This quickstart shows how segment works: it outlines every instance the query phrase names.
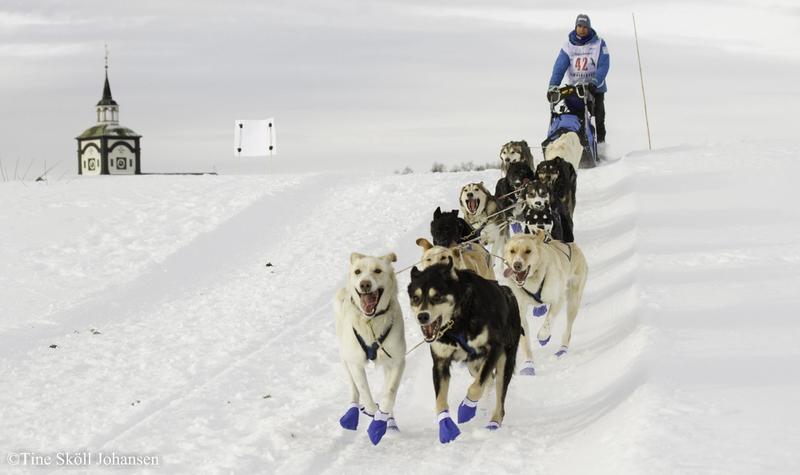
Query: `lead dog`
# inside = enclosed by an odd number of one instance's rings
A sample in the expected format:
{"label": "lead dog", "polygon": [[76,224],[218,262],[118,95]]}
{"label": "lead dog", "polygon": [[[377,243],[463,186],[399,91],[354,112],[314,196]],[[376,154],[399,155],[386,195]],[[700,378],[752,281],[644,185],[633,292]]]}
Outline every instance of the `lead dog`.
{"label": "lead dog", "polygon": [[416,240],[416,244],[423,249],[423,254],[421,259],[420,270],[423,270],[431,265],[447,263],[449,258],[453,261],[456,268],[462,270],[470,270],[488,280],[497,280],[492,265],[492,257],[484,247],[476,243],[464,244],[454,247],[449,248],[440,246],[435,246],[426,239],[420,238]]}
{"label": "lead dog", "polygon": [[[399,385],[405,366],[406,345],[402,312],[397,299],[398,288],[392,263],[396,261],[396,255],[392,253],[381,257],[372,257],[357,253],[351,253],[347,286],[338,291],[334,300],[336,328],[341,358],[346,370],[351,391],[351,404],[339,422],[344,429],[356,430],[359,417],[359,404],[363,404],[363,412],[373,417],[367,431],[372,443],[377,445],[388,428],[397,429],[392,413]],[[385,381],[380,406],[373,401],[364,367],[371,361],[384,369]]]}
{"label": "lead dog", "polygon": [[486,280],[472,272],[455,269],[451,260],[446,264],[436,264],[421,271],[415,267],[411,269],[411,280],[408,290],[412,311],[430,348],[433,362],[433,380],[439,425],[439,438],[441,443],[449,443],[461,433],[449,414],[448,394],[451,362],[465,361],[473,380],[458,410],[458,423],[467,422],[475,416],[478,403],[492,375],[496,378],[496,404],[487,429],[494,430],[500,427],[505,413],[504,403],[509,383],[513,374],[521,328],[517,304],[511,290],[495,281]]}
{"label": "lead dog", "polygon": [[[547,304],[549,308],[544,321],[537,335],[538,340],[543,347],[551,339],[551,326],[552,320],[566,304],[567,311],[567,325],[561,341],[561,347],[555,355],[562,356],[567,352],[571,337],[572,328],[580,306],[588,272],[588,266],[582,251],[573,243],[566,243],[550,239],[546,233],[540,231],[536,235],[524,234],[516,235],[510,239],[505,248],[504,259],[508,268],[504,274],[515,285],[511,286],[519,306],[524,334],[529,336],[526,311],[528,305],[538,305]],[[523,349],[526,355],[525,369],[533,370],[532,353],[526,340]]]}

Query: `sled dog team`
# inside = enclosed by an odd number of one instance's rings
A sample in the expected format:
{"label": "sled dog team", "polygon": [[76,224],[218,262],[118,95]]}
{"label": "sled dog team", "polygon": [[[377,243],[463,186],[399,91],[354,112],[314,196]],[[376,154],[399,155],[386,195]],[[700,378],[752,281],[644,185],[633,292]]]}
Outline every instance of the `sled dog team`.
{"label": "sled dog team", "polygon": [[[461,433],[449,410],[448,393],[452,362],[464,362],[473,380],[457,410],[457,424],[468,423],[476,414],[478,404],[489,385],[495,384],[496,402],[486,429],[499,430],[505,414],[504,405],[509,383],[517,367],[517,354],[520,348],[525,359],[520,366],[520,375],[535,375],[527,316],[544,317],[536,337],[542,347],[550,341],[552,320],[565,307],[567,322],[557,357],[567,354],[573,325],[579,309],[588,271],[585,256],[573,241],[573,214],[575,206],[576,174],[573,165],[558,156],[540,162],[536,168],[526,141],[505,143],[500,152],[502,178],[497,182],[494,195],[481,183],[466,184],[459,193],[460,210],[445,212],[436,208],[431,225],[432,243],[423,237],[416,241],[423,251],[420,261],[410,271],[411,280],[407,290],[412,314],[430,348],[440,443],[452,442]],[[407,352],[403,315],[398,299],[398,286],[393,265],[398,260],[394,252],[377,258],[353,252],[350,257],[347,285],[335,295],[336,334],[350,389],[350,404],[340,421],[342,428],[356,431],[361,413],[369,417],[368,436],[377,445],[388,429],[397,430],[393,412]],[[385,378],[380,402],[373,400],[365,370],[369,361],[384,369]],[[501,285],[495,274],[494,256],[501,257],[506,283]]]}

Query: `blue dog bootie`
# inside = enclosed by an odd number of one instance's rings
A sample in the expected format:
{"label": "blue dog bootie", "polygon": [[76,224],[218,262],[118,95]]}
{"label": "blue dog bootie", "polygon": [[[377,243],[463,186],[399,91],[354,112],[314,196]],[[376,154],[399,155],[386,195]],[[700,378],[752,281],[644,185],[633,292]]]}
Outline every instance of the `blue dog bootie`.
{"label": "blue dog bootie", "polygon": [[377,445],[385,434],[387,429],[387,422],[389,418],[389,413],[382,412],[379,408],[376,412],[372,421],[367,429],[368,435],[373,445]]}
{"label": "blue dog bootie", "polygon": [[545,304],[542,305],[534,306],[532,312],[532,316],[536,318],[546,315],[546,314],[548,310],[548,306]]}
{"label": "blue dog bootie", "polygon": [[535,374],[534,362],[530,360],[526,360],[523,364],[519,374],[521,375],[534,376]]}
{"label": "blue dog bootie", "polygon": [[351,430],[356,430],[358,425],[359,419],[359,408],[358,404],[351,403],[349,407],[343,416],[339,420],[340,424],[344,429]]}
{"label": "blue dog bootie", "polygon": [[476,414],[477,406],[478,402],[470,400],[468,397],[465,397],[459,406],[457,415],[458,423],[461,424],[467,422],[473,418]]}
{"label": "blue dog bootie", "polygon": [[400,430],[395,418],[394,417],[391,413],[387,422],[387,429],[390,430],[399,432]]}
{"label": "blue dog bootie", "polygon": [[449,411],[445,410],[438,415],[439,429],[439,436],[440,442],[444,444],[453,441],[460,435],[460,431],[457,425],[453,421],[449,413]]}
{"label": "blue dog bootie", "polygon": [[499,429],[501,426],[502,425],[498,422],[494,421],[490,421],[486,428],[487,429],[491,431],[495,431]]}

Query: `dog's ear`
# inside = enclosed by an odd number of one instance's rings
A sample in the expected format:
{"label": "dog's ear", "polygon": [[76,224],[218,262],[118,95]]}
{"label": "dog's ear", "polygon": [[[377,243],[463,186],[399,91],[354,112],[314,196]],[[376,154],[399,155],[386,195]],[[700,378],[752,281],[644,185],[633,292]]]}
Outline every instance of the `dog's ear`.
{"label": "dog's ear", "polygon": [[433,247],[433,246],[427,239],[423,238],[419,238],[416,240],[416,244],[424,250],[426,251]]}
{"label": "dog's ear", "polygon": [[440,217],[442,213],[440,207],[437,207],[435,211],[434,212],[434,219],[436,219]]}
{"label": "dog's ear", "polygon": [[546,233],[542,231],[543,232],[538,232],[535,237],[535,242],[540,243],[544,242],[545,241]]}
{"label": "dog's ear", "polygon": [[410,274],[412,279],[414,279],[418,277],[421,273],[421,271],[415,266],[411,268]]}
{"label": "dog's ear", "polygon": [[359,259],[360,259],[366,256],[364,255],[356,252],[352,252],[350,256],[350,263],[353,264]]}
{"label": "dog's ear", "polygon": [[393,252],[391,253],[390,253],[380,257],[380,258],[388,263],[392,263],[397,262],[397,258],[396,254]]}

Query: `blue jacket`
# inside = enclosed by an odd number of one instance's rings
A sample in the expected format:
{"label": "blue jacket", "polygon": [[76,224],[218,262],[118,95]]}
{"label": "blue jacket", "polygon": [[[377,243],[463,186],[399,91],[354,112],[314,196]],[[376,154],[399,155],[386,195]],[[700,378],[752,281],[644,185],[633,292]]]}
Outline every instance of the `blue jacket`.
{"label": "blue jacket", "polygon": [[[578,38],[574,30],[569,33],[569,42],[574,45],[583,45],[593,41],[601,41],[601,50],[595,75],[595,83],[598,92],[605,93],[607,90],[606,77],[608,73],[610,65],[610,55],[608,54],[605,41],[599,38],[594,29],[591,29],[589,36],[582,38]],[[570,66],[570,58],[562,47],[555,62],[549,84],[551,86],[556,86],[560,85],[563,78]]]}

